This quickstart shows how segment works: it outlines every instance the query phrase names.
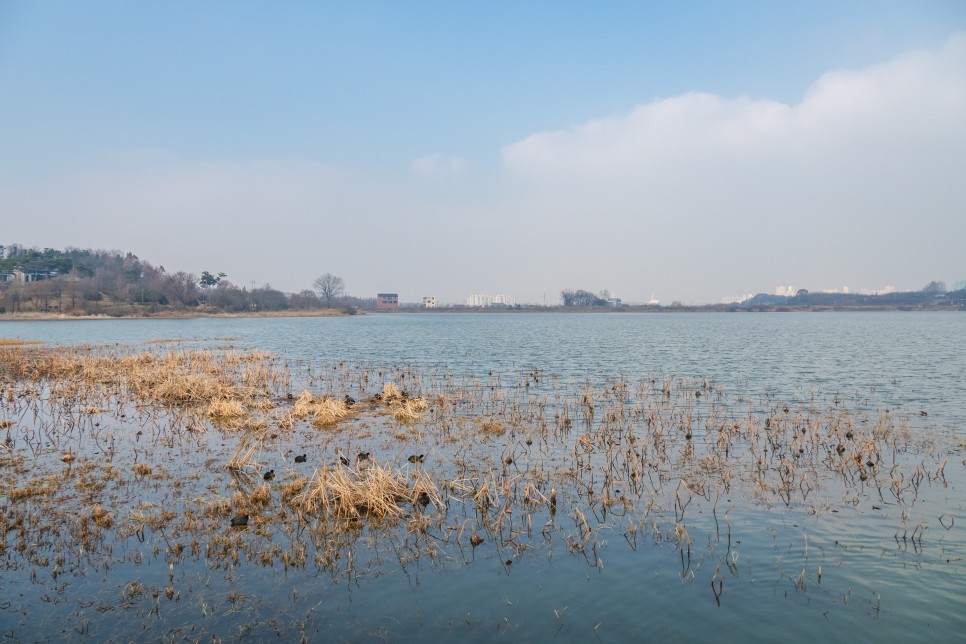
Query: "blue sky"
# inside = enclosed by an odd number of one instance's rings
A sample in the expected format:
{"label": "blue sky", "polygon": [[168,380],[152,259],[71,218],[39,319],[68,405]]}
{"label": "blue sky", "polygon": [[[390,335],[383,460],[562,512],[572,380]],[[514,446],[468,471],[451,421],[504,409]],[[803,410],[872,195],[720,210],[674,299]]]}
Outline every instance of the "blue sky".
{"label": "blue sky", "polygon": [[[519,3],[9,2],[0,3],[0,200],[4,243],[124,249],[170,269],[225,271],[236,284],[267,283],[290,292],[308,287],[320,272],[340,273],[357,296],[392,290],[408,301],[430,294],[454,303],[473,293],[507,293],[522,301],[555,300],[562,288],[608,289],[625,299],[701,302],[789,285],[813,288],[917,288],[933,279],[966,279],[957,249],[915,232],[924,224],[962,231],[963,192],[950,169],[965,166],[962,35],[966,27],[966,2]],[[813,234],[808,253],[800,240]]]}

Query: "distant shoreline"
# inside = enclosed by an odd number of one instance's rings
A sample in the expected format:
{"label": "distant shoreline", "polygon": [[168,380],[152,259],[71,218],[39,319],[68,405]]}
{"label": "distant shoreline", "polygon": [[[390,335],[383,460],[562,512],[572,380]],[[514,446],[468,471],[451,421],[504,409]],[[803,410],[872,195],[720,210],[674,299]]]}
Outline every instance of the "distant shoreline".
{"label": "distant shoreline", "polygon": [[804,313],[893,312],[960,312],[965,310],[957,306],[945,305],[916,307],[906,306],[810,306],[800,307],[778,306],[739,307],[718,305],[699,306],[656,307],[652,306],[590,307],[443,307],[435,308],[405,307],[393,310],[358,310],[355,314],[336,309],[297,311],[230,312],[170,311],[133,315],[76,315],[36,312],[0,314],[0,322],[89,320],[193,319],[202,318],[291,318],[314,317],[345,317],[353,315],[382,314],[404,314],[425,313],[446,315],[516,313],[570,313],[581,314],[602,313],[611,314],[634,313],[668,314],[673,313]]}
{"label": "distant shoreline", "polygon": [[446,314],[479,313],[608,313],[616,314],[627,313],[651,313],[656,314],[679,313],[777,313],[800,312],[850,312],[873,311],[879,312],[898,311],[906,312],[927,311],[962,311],[966,309],[952,305],[941,305],[917,307],[909,306],[864,306],[860,305],[848,306],[770,306],[738,307],[727,305],[704,305],[665,307],[646,305],[645,306],[595,307],[544,307],[540,306],[526,307],[440,307],[432,309],[413,307],[407,307],[389,311],[365,311],[369,313],[433,313]]}
{"label": "distant shoreline", "polygon": [[20,313],[8,313],[0,314],[0,322],[29,321],[107,320],[180,319],[213,318],[279,318],[302,317],[342,317],[352,315],[340,309],[322,309],[318,310],[233,312],[175,311],[162,311],[155,313],[146,313],[142,315],[108,315],[104,314],[88,315],[74,315],[59,313],[30,312]]}

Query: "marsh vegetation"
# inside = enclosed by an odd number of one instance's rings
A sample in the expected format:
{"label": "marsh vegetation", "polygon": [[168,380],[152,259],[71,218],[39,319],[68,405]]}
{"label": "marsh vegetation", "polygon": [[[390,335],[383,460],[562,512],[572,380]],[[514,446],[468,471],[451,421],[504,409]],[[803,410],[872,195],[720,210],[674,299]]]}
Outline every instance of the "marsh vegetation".
{"label": "marsh vegetation", "polygon": [[[678,589],[691,601],[734,610],[761,580],[794,605],[815,605],[827,612],[850,611],[857,602],[872,616],[882,610],[878,589],[851,597],[865,565],[855,551],[878,546],[896,569],[927,562],[961,579],[962,537],[955,486],[964,468],[964,444],[957,436],[918,430],[914,418],[835,395],[792,400],[727,391],[721,384],[663,374],[618,376],[603,384],[564,378],[537,368],[470,374],[444,368],[338,362],[318,365],[235,348],[227,338],[210,344],[160,341],[139,347],[55,347],[0,342],[0,520],[4,631],[15,639],[55,636],[165,639],[256,636],[408,639],[416,632],[537,632],[620,637],[639,632],[622,617],[568,614],[563,601],[525,626],[492,616],[479,623],[469,616],[492,590],[493,576],[530,578],[550,568],[573,581],[633,569],[642,558],[652,583]],[[366,595],[402,575],[411,587],[422,578],[447,579],[454,589],[478,585],[476,593],[450,596],[453,612],[410,622],[355,610],[337,597]]]}

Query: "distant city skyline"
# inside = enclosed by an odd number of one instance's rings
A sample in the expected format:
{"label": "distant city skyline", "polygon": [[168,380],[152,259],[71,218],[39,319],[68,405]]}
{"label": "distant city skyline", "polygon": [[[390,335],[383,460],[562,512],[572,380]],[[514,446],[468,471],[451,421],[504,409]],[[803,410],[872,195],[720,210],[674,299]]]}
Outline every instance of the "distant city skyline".
{"label": "distant city skyline", "polygon": [[203,3],[25,2],[0,2],[0,213],[0,244],[127,250],[152,263],[192,272],[225,272],[232,283],[300,292],[325,271],[344,277],[348,293],[366,298],[390,288],[408,302],[433,294],[440,303],[461,303],[471,294],[504,293],[521,303],[556,303],[562,289],[607,290],[625,302],[714,303],[746,293],[770,293],[778,286],[914,290],[934,280],[966,280],[963,261],[966,148],[966,3],[953,1],[772,3],[764,1],[601,4],[595,3],[320,3],[268,5],[215,0]]}

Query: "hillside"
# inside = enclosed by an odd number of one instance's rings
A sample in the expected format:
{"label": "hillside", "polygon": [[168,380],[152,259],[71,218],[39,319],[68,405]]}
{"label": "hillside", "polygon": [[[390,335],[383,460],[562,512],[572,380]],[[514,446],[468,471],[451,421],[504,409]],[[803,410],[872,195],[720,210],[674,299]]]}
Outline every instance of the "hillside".
{"label": "hillside", "polygon": [[316,294],[309,290],[294,294],[286,294],[267,285],[249,290],[235,286],[221,273],[214,275],[206,271],[200,276],[183,271],[169,272],[162,266],[156,266],[129,252],[69,248],[65,250],[27,248],[14,244],[6,246],[0,245],[0,314],[47,314],[128,316],[175,314],[181,312],[204,313],[276,312],[321,309],[322,305]]}

